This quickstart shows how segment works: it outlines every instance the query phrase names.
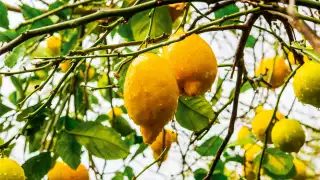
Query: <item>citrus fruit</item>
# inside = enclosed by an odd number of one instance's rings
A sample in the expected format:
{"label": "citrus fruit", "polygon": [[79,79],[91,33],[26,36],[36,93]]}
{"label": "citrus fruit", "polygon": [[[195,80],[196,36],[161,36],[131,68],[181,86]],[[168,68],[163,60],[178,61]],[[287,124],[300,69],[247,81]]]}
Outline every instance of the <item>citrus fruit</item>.
{"label": "citrus fruit", "polygon": [[124,89],[124,104],[128,112],[129,117],[134,121],[134,123],[141,126],[141,133],[142,133],[144,142],[149,144],[153,142],[164,126],[166,124],[172,119],[178,103],[179,91],[174,75],[166,60],[153,53],[145,53],[138,56],[130,65],[125,78]]}
{"label": "citrus fruit", "polygon": [[[288,56],[288,59],[292,65],[297,65],[301,63],[297,62],[299,61],[294,58],[294,54],[291,52],[289,52],[287,56]],[[309,57],[306,55],[303,56],[303,61],[306,62],[310,61]],[[314,48],[311,46],[307,46],[306,49],[310,49],[310,50]]]}
{"label": "citrus fruit", "polygon": [[271,135],[272,137],[272,141],[276,147],[278,147],[281,151],[286,152],[298,152],[305,142],[305,133],[301,125],[297,120],[289,119],[282,119],[274,125]]}
{"label": "citrus fruit", "polygon": [[15,161],[6,157],[2,158],[0,158],[0,180],[25,180],[25,178],[24,169]]}
{"label": "citrus fruit", "polygon": [[320,89],[320,74],[319,76],[320,68],[320,64],[316,62],[312,61],[308,61],[310,62],[305,63],[299,68],[294,76],[293,85],[295,95],[299,101],[303,103],[312,105],[318,108],[320,108],[320,95],[319,97]]}
{"label": "citrus fruit", "polygon": [[[264,110],[256,114],[252,121],[252,131],[256,138],[263,142],[265,141],[265,136],[267,128],[272,118],[272,117],[274,110]],[[284,116],[284,115],[279,112],[276,112],[276,116],[275,117],[271,123],[271,127],[269,132],[270,132],[271,132],[273,125],[274,127],[274,123],[273,121],[275,121],[286,118]],[[269,133],[268,142],[269,143],[271,143],[272,142],[270,133]]]}
{"label": "citrus fruit", "polygon": [[185,3],[176,3],[174,4],[169,4],[168,7],[169,12],[172,22],[175,22],[176,20],[177,19],[183,14],[185,6]]}
{"label": "citrus fruit", "polygon": [[255,113],[258,113],[264,110],[263,106],[261,105],[258,106],[254,109]]}
{"label": "citrus fruit", "polygon": [[297,180],[305,180],[307,175],[306,171],[306,167],[304,163],[301,161],[297,159],[294,159],[293,162],[295,167],[296,173],[295,177],[292,179]]}
{"label": "citrus fruit", "polygon": [[113,119],[114,117],[121,116],[123,113],[122,109],[119,107],[113,107],[113,109],[109,111],[107,115],[109,118],[109,119]]}
{"label": "citrus fruit", "polygon": [[52,36],[46,40],[47,49],[48,47],[52,52],[54,55],[58,55],[60,54],[61,42],[61,36],[59,35],[54,35]]}
{"label": "citrus fruit", "polygon": [[[195,34],[193,34],[178,42],[173,43],[163,48],[162,57],[166,58],[171,66],[175,74],[181,94],[189,96],[195,96],[204,94],[206,91],[210,90],[213,83],[216,77],[218,71],[216,58],[210,46],[199,36]],[[178,38],[185,33],[183,30],[179,30],[179,31],[171,36],[170,40]]]}
{"label": "citrus fruit", "polygon": [[154,158],[157,159],[161,154],[164,150],[166,147],[167,149],[167,150],[164,155],[163,161],[166,160],[167,155],[172,143],[176,140],[176,133],[170,130],[162,130],[158,136],[157,136],[155,141],[150,146],[153,152]]}
{"label": "citrus fruit", "polygon": [[237,135],[237,139],[244,139],[248,138],[251,134],[251,133],[250,129],[246,126],[242,126]]}
{"label": "citrus fruit", "polygon": [[[290,73],[289,66],[285,63],[285,59],[279,56],[277,56],[273,58],[266,58],[262,59],[260,63],[256,68],[255,72],[255,76],[258,77],[262,76],[263,80],[271,85],[271,88],[277,88],[283,85],[287,77]],[[269,87],[265,84],[267,83],[259,82],[260,85],[264,87]]]}
{"label": "citrus fruit", "polygon": [[[87,73],[87,77],[88,81],[92,80],[95,75],[95,69],[91,64],[90,66]],[[85,73],[87,68],[89,65],[90,64],[86,64],[85,68],[79,70],[81,71],[79,73],[81,78],[84,78],[85,76],[84,72]]]}
{"label": "citrus fruit", "polygon": [[83,165],[81,163],[75,171],[66,164],[62,162],[56,162],[56,163],[53,168],[49,171],[48,176],[48,180],[89,180],[89,178],[88,169]]}
{"label": "citrus fruit", "polygon": [[68,71],[71,66],[71,61],[69,60],[65,61],[64,61],[60,63],[60,67],[62,72],[64,72],[64,73]]}
{"label": "citrus fruit", "polygon": [[244,156],[245,158],[245,162],[253,163],[254,160],[257,155],[262,149],[262,147],[260,145],[256,144],[248,144],[244,146],[245,152]]}

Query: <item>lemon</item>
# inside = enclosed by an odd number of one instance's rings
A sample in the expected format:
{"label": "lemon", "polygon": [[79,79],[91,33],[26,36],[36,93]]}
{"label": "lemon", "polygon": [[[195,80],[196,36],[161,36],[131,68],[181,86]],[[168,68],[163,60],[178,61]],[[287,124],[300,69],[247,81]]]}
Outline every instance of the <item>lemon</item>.
{"label": "lemon", "polygon": [[320,108],[320,95],[319,97],[320,89],[320,77],[319,73],[320,69],[320,64],[316,62],[312,61],[308,61],[310,62],[305,63],[299,68],[294,76],[293,85],[295,95],[299,101],[303,103],[312,105],[318,108]]}
{"label": "lemon", "polygon": [[258,113],[264,110],[263,106],[261,105],[258,106],[254,109],[255,113]]}
{"label": "lemon", "polygon": [[130,65],[126,74],[124,86],[124,104],[127,110],[129,116],[134,122],[136,124],[141,126],[141,132],[143,136],[143,141],[149,144],[153,142],[164,126],[166,124],[172,119],[178,104],[179,90],[172,70],[166,60],[153,53],[145,53],[138,56]]}
{"label": "lemon", "polygon": [[[287,77],[290,73],[289,66],[285,63],[285,59],[279,56],[277,56],[273,58],[266,58],[262,59],[260,63],[256,68],[255,72],[255,76],[258,77],[263,76],[263,80],[271,85],[271,88],[277,88],[283,85]],[[260,82],[260,86],[267,87],[266,83]]]}
{"label": "lemon", "polygon": [[298,121],[290,119],[282,119],[274,125],[271,135],[272,135],[272,140],[275,146],[279,148],[281,151],[286,152],[298,152],[305,142],[305,137],[306,139],[305,133],[301,125]]}
{"label": "lemon", "polygon": [[245,156],[245,161],[250,163],[254,163],[253,162],[255,158],[260,152],[262,149],[262,147],[260,145],[256,144],[248,144],[244,146],[245,151],[244,158]]}
{"label": "lemon", "polygon": [[296,173],[295,177],[292,179],[297,180],[305,180],[307,175],[306,171],[306,167],[304,163],[301,161],[297,159],[294,159],[293,162],[295,167]]}
{"label": "lemon", "polygon": [[25,176],[23,168],[15,161],[6,157],[2,158],[0,158],[0,180],[25,180]]}
{"label": "lemon", "polygon": [[[172,130],[166,130],[162,131],[161,132],[157,137],[155,141],[150,146],[153,152],[154,158],[157,159],[161,154],[164,150],[166,147],[167,149],[167,150],[164,155],[163,161],[166,160],[167,154],[170,148],[172,143],[176,140],[176,133],[171,131]],[[165,131],[165,133],[163,132]],[[165,136],[163,135],[165,134]]]}
{"label": "lemon", "polygon": [[[166,58],[169,62],[175,74],[181,94],[189,96],[195,96],[204,94],[206,91],[210,90],[213,83],[216,77],[218,71],[216,58],[214,53],[209,45],[199,36],[195,34],[193,34],[178,42],[173,43],[163,48],[162,57]],[[180,30],[169,38],[172,40],[177,38],[186,33]]]}
{"label": "lemon", "polygon": [[[289,52],[288,55],[288,59],[292,65],[296,65],[301,64],[294,58],[294,54],[291,52]],[[306,55],[303,56],[303,61],[306,62],[310,61],[309,57]],[[306,49],[308,49],[312,50],[314,48],[311,46],[307,46]]]}
{"label": "lemon", "polygon": [[[271,121],[274,110],[264,110],[256,114],[252,121],[252,131],[256,138],[263,142],[265,141],[265,134],[268,126],[270,122]],[[276,117],[274,120],[275,121],[286,118],[284,116],[284,115],[279,112],[276,112]],[[268,143],[270,143],[272,142],[271,137],[270,135],[268,138]],[[272,123],[271,125],[270,132],[271,132],[274,122],[271,122]],[[272,133],[268,133],[270,134]]]}
{"label": "lemon", "polygon": [[113,107],[113,109],[109,111],[107,115],[109,118],[109,119],[113,119],[114,117],[121,116],[123,113],[122,109],[119,107]]}
{"label": "lemon", "polygon": [[71,66],[71,61],[69,60],[65,61],[64,61],[60,63],[60,67],[62,72],[64,72],[64,73],[68,71]]}
{"label": "lemon", "polygon": [[[88,81],[92,80],[94,78],[95,74],[95,69],[91,64],[90,66],[87,73],[87,77]],[[84,72],[85,74],[87,67],[90,65],[88,64],[87,63],[84,69],[80,69],[80,72],[79,73],[81,78],[84,78],[85,76]]]}
{"label": "lemon", "polygon": [[59,35],[54,35],[52,36],[46,40],[47,49],[48,47],[52,52],[54,55],[58,55],[60,54],[61,42],[61,36]]}
{"label": "lemon", "polygon": [[83,165],[81,163],[75,171],[66,164],[62,162],[56,162],[55,166],[49,171],[48,176],[48,180],[89,180],[89,178],[88,169]]}
{"label": "lemon", "polygon": [[250,129],[246,126],[242,126],[237,135],[237,139],[244,139],[248,138],[251,134],[251,133]]}
{"label": "lemon", "polygon": [[169,4],[168,7],[169,12],[172,22],[174,22],[183,14],[185,6],[185,3],[176,3],[174,4]]}

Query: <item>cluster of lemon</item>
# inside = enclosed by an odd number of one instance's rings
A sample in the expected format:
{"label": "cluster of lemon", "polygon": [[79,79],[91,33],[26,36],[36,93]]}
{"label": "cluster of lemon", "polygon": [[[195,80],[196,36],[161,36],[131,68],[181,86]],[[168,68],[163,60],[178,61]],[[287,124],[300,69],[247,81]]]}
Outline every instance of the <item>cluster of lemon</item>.
{"label": "cluster of lemon", "polygon": [[[140,130],[143,137],[143,141],[148,144],[151,144],[155,157],[159,157],[161,149],[165,147],[169,148],[171,143],[175,141],[175,134],[167,130],[164,132],[163,128],[172,119],[177,108],[179,95],[190,96],[195,96],[203,94],[210,89],[215,79],[217,72],[217,65],[216,58],[210,46],[198,35],[194,34],[186,37],[182,40],[171,44],[163,48],[161,56],[151,53],[144,53],[135,58],[129,67],[126,76],[124,86],[124,104],[128,112],[129,117],[133,120],[135,124],[140,126]],[[171,36],[170,40],[176,39],[186,35],[183,30],[180,30]],[[162,137],[165,137],[165,146],[162,142]]]}
{"label": "cluster of lemon", "polygon": [[[49,180],[76,180],[74,179],[83,180],[89,180],[89,176],[88,169],[83,165],[81,163],[75,171],[66,164],[62,162],[56,162],[53,168],[51,169],[47,175]],[[0,179],[9,180],[24,180],[26,179],[24,171],[24,169],[15,161],[6,157],[2,157],[4,158],[0,158]]]}

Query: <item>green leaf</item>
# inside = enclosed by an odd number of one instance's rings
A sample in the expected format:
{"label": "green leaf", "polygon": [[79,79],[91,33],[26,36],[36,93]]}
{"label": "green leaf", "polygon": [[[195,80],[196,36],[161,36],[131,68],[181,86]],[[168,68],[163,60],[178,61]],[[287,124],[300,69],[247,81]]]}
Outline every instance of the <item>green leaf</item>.
{"label": "green leaf", "polygon": [[244,162],[243,157],[239,155],[234,155],[236,156],[232,156],[226,157],[225,162],[231,162],[229,161],[237,162],[243,164],[244,164]]}
{"label": "green leaf", "polygon": [[38,131],[40,132],[36,132],[28,135],[30,136],[27,137],[29,144],[29,152],[32,153],[30,152],[35,152],[40,149],[41,145],[40,143],[42,139],[43,135],[43,131]]}
{"label": "green leaf", "polygon": [[103,122],[109,119],[107,115],[106,114],[102,114],[98,116],[95,121],[98,122]]}
{"label": "green leaf", "polygon": [[11,108],[5,105],[0,103],[0,117],[6,113],[12,110]]}
{"label": "green leaf", "polygon": [[130,160],[131,161],[137,156],[141,153],[146,149],[147,149],[148,145],[143,143],[141,143],[135,153]]}
{"label": "green leaf", "polygon": [[128,62],[122,66],[120,73],[120,77],[118,81],[118,84],[120,88],[119,87],[120,92],[123,92],[124,88],[124,84],[127,71],[131,63],[131,62],[132,61]]}
{"label": "green leaf", "polygon": [[[193,174],[194,174],[194,179],[197,180],[203,180],[206,176],[208,172],[208,171],[202,168],[197,169]],[[223,173],[215,172],[214,172],[211,178],[211,180],[226,180],[228,179]]]}
{"label": "green leaf", "polygon": [[[216,11],[215,11],[214,15],[215,13],[215,18],[218,19],[223,17],[229,15],[239,12],[240,9],[234,4],[230,4],[232,5],[225,6],[225,7],[220,9]],[[230,24],[233,22],[228,21],[226,22],[222,23],[224,24]]]}
{"label": "green leaf", "polygon": [[257,40],[254,36],[250,35],[249,34],[245,47],[252,48],[253,48]]}
{"label": "green leaf", "polygon": [[120,172],[116,172],[115,175],[111,180],[124,180],[124,175]]}
{"label": "green leaf", "polygon": [[222,88],[222,84],[224,81],[222,78],[218,77],[218,82],[216,87],[216,91],[214,95],[214,96],[211,101],[211,105],[213,106],[218,102],[221,97],[223,89]]}
{"label": "green leaf", "polygon": [[6,29],[10,28],[9,27],[8,11],[8,10],[5,5],[1,0],[0,2],[0,27],[2,27]]}
{"label": "green leaf", "polygon": [[244,146],[242,145],[250,144],[255,142],[255,139],[252,137],[248,137],[250,138],[245,138],[239,139],[230,143],[227,147]]}
{"label": "green leaf", "polygon": [[[169,12],[167,7],[164,6],[162,7],[155,8],[155,13],[153,17],[153,21],[151,30],[150,37],[153,38],[160,36],[164,33],[169,34],[171,34],[172,28],[172,23]],[[150,20],[149,15],[151,11],[152,10],[148,10],[138,13],[131,18],[130,21],[131,26],[134,39],[137,40],[145,40],[149,30],[150,24]]]}
{"label": "green leaf", "polygon": [[76,29],[70,29],[63,31],[62,36],[63,37],[62,40],[61,55],[66,55],[70,52],[69,51],[76,49],[78,45],[79,35],[79,31]]}
{"label": "green leaf", "polygon": [[[57,0],[57,1],[49,5],[49,11],[53,10],[57,8],[66,4],[67,4],[67,1],[64,2],[62,1]],[[58,10],[57,15],[62,18],[67,19],[68,17],[71,13],[72,12],[71,9],[65,9],[61,11],[59,11]]]}
{"label": "green leaf", "polygon": [[40,180],[47,174],[51,167],[51,163],[52,159],[50,155],[50,152],[43,152],[45,153],[40,153],[40,154],[29,159],[22,165],[23,170],[24,169],[26,177],[31,180]]}
{"label": "green leaf", "polygon": [[219,148],[223,141],[223,139],[218,136],[213,136],[207,140],[202,144],[198,147],[196,148],[196,152],[203,156],[215,156]]}
{"label": "green leaf", "polygon": [[18,102],[24,97],[24,93],[22,85],[23,84],[20,79],[14,76],[10,76],[10,79],[12,83],[16,89],[16,96],[17,96],[16,98]]}
{"label": "green leaf", "polygon": [[17,38],[17,34],[16,31],[10,29],[2,32],[0,32],[0,42],[7,42],[15,38],[16,36]]}
{"label": "green leaf", "polygon": [[243,84],[240,90],[240,93],[243,93],[253,88],[250,82],[248,81],[244,84]]}
{"label": "green leaf", "polygon": [[26,50],[24,46],[20,45],[16,47],[15,47],[12,52],[8,53],[5,57],[5,65],[10,68],[12,68],[15,64],[16,66],[17,61],[23,56]]}
{"label": "green leaf", "polygon": [[63,132],[57,142],[56,146],[56,150],[57,154],[61,157],[64,162],[69,165],[72,169],[76,170],[80,163],[81,155],[81,146],[74,138],[74,137],[65,132]]}
{"label": "green leaf", "polygon": [[129,180],[133,179],[135,176],[134,172],[132,168],[128,166],[126,166],[124,170],[124,176],[127,176]]}
{"label": "green leaf", "polygon": [[35,104],[37,105],[30,106],[22,110],[17,116],[16,120],[20,122],[23,121],[26,116],[28,116],[28,114],[34,112],[37,108],[41,106],[43,104]]}
{"label": "green leaf", "polygon": [[280,175],[287,175],[291,170],[294,165],[293,164],[293,157],[291,154],[287,154],[283,152],[278,149],[274,148],[267,148],[266,151],[267,155],[263,162],[263,168],[267,170],[273,174]]}
{"label": "green leaf", "polygon": [[129,23],[122,24],[119,26],[118,31],[117,31],[119,35],[127,41],[134,41],[133,34],[131,27],[131,21],[127,22]]}
{"label": "green leaf", "polygon": [[[43,14],[43,12],[39,10],[25,4],[24,3],[21,7],[22,13],[24,17],[26,20],[34,18],[42,14]],[[32,24],[31,29],[39,28],[42,27],[47,26],[53,24],[53,23],[49,18],[45,17],[46,18],[42,18],[36,21]]]}
{"label": "green leaf", "polygon": [[117,116],[113,119],[109,119],[109,121],[111,125],[112,128],[114,129],[123,136],[126,136],[133,132],[133,130],[127,120],[120,116]]}
{"label": "green leaf", "polygon": [[130,152],[128,147],[126,143],[121,139],[121,135],[111,128],[104,126],[99,123],[95,122],[85,122],[80,124],[75,128],[68,133],[72,134],[79,143],[87,148],[87,150],[95,156],[98,157],[109,160],[125,158]]}
{"label": "green leaf", "polygon": [[208,126],[209,124],[209,120],[214,118],[214,112],[210,104],[204,97],[200,96],[196,97],[180,97],[177,111],[175,115],[178,123],[183,127],[190,130],[195,131],[199,131]]}

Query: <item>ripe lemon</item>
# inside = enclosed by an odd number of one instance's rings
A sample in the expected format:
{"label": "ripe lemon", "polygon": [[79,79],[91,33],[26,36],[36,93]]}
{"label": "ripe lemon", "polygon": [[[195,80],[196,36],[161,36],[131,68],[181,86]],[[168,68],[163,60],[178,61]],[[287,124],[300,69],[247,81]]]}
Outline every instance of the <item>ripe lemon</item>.
{"label": "ripe lemon", "polygon": [[0,158],[0,180],[25,180],[25,177],[24,170],[17,162],[6,157],[2,158]]}
{"label": "ripe lemon", "polygon": [[69,60],[65,61],[64,61],[61,63],[60,64],[61,71],[65,73],[66,72],[68,71],[71,66],[71,61]]}
{"label": "ripe lemon", "polygon": [[[155,141],[150,146],[153,152],[154,158],[157,159],[161,154],[164,149],[167,148],[167,150],[163,157],[163,161],[166,160],[167,155],[172,143],[176,140],[176,133],[171,131],[172,130],[165,130],[165,133],[162,130],[160,133],[157,137]],[[165,136],[163,135],[165,134]]]}
{"label": "ripe lemon", "polygon": [[60,54],[61,42],[61,36],[59,35],[54,35],[52,36],[46,40],[47,49],[48,47],[52,52],[54,55],[58,55]]}
{"label": "ripe lemon", "polygon": [[296,177],[295,175],[294,180],[305,180],[307,175],[306,171],[306,167],[304,163],[301,161],[297,159],[294,159],[293,162],[295,167],[296,173]]}
{"label": "ripe lemon", "polygon": [[255,113],[258,113],[264,110],[263,106],[261,105],[258,106],[254,109]]}
{"label": "ripe lemon", "polygon": [[[300,64],[296,59],[295,61],[294,54],[291,52],[289,52],[288,55],[288,59],[292,65],[296,65]],[[303,56],[303,60],[306,64],[306,62],[310,61],[309,57],[306,55]],[[310,50],[314,48],[311,46],[307,46],[306,49],[310,49]]]}
{"label": "ripe lemon", "polygon": [[169,12],[172,22],[175,22],[176,20],[177,19],[183,14],[185,6],[185,3],[176,3],[174,4],[169,4],[168,7]]}
{"label": "ripe lemon", "polygon": [[113,110],[110,110],[107,115],[109,118],[109,119],[113,119],[114,117],[121,116],[123,113],[122,109],[119,107],[113,107]]}
{"label": "ripe lemon", "polygon": [[298,121],[290,119],[282,119],[274,125],[273,129],[271,134],[274,145],[284,152],[298,152],[305,142],[305,133],[301,125]]}
{"label": "ripe lemon", "polygon": [[316,62],[312,61],[303,64],[297,71],[295,75],[294,76],[293,84],[294,92],[298,100],[303,103],[312,105],[318,108],[320,108],[320,95],[319,97],[320,89],[320,74],[319,76],[320,68],[320,64]]}
{"label": "ripe lemon", "polygon": [[248,138],[251,134],[251,133],[250,129],[246,126],[242,126],[237,135],[237,139],[244,139]]}
{"label": "ripe lemon", "polygon": [[[266,58],[262,59],[260,63],[256,68],[255,72],[255,76],[258,77],[263,76],[263,80],[270,84],[272,89],[273,88],[277,88],[283,85],[287,77],[290,73],[289,66],[285,63],[285,59],[279,56],[277,56],[273,58]],[[260,82],[260,86],[267,87],[266,83]]]}
{"label": "ripe lemon", "polygon": [[[95,75],[95,69],[91,64],[90,66],[87,73],[87,77],[88,81],[92,80]],[[86,69],[89,65],[90,64],[86,64],[85,68],[80,69],[80,72],[79,73],[81,78],[84,78],[85,76]]]}
{"label": "ripe lemon", "polygon": [[262,149],[262,147],[260,145],[256,144],[248,144],[244,146],[245,152],[244,156],[245,158],[245,162],[253,163],[253,162],[255,158],[260,152]]}
{"label": "ripe lemon", "polygon": [[[274,110],[264,110],[256,114],[252,121],[252,129],[253,133],[256,137],[258,139],[264,143],[266,130],[270,122],[273,114]],[[284,116],[284,115],[279,112],[276,112],[276,118],[272,121],[275,121],[286,118]],[[270,143],[272,142],[271,137],[271,135],[269,135],[268,139],[268,143]],[[271,122],[272,123],[271,125],[270,132],[271,132],[273,125],[274,127],[274,122]],[[270,134],[272,133],[268,133]]]}
{"label": "ripe lemon", "polygon": [[124,85],[124,104],[128,112],[129,117],[134,121],[134,123],[141,126],[141,133],[142,133],[144,142],[149,144],[153,142],[164,126],[166,124],[172,119],[178,103],[179,91],[173,72],[166,60],[153,53],[145,53],[138,56],[130,65],[127,72]]}
{"label": "ripe lemon", "polygon": [[[195,96],[203,94],[210,89],[216,77],[218,71],[216,58],[210,46],[199,36],[195,34],[192,34],[181,41],[173,43],[163,48],[162,57],[166,58],[169,62],[175,74],[181,94],[189,96]],[[178,32],[170,37],[170,39],[175,39],[186,33],[182,31],[184,30],[179,30]]]}
{"label": "ripe lemon", "polygon": [[84,165],[80,164],[77,169],[78,170],[74,170],[67,165],[67,164],[60,162],[56,162],[55,166],[49,171],[48,176],[48,180],[89,180],[89,177],[88,170]]}

